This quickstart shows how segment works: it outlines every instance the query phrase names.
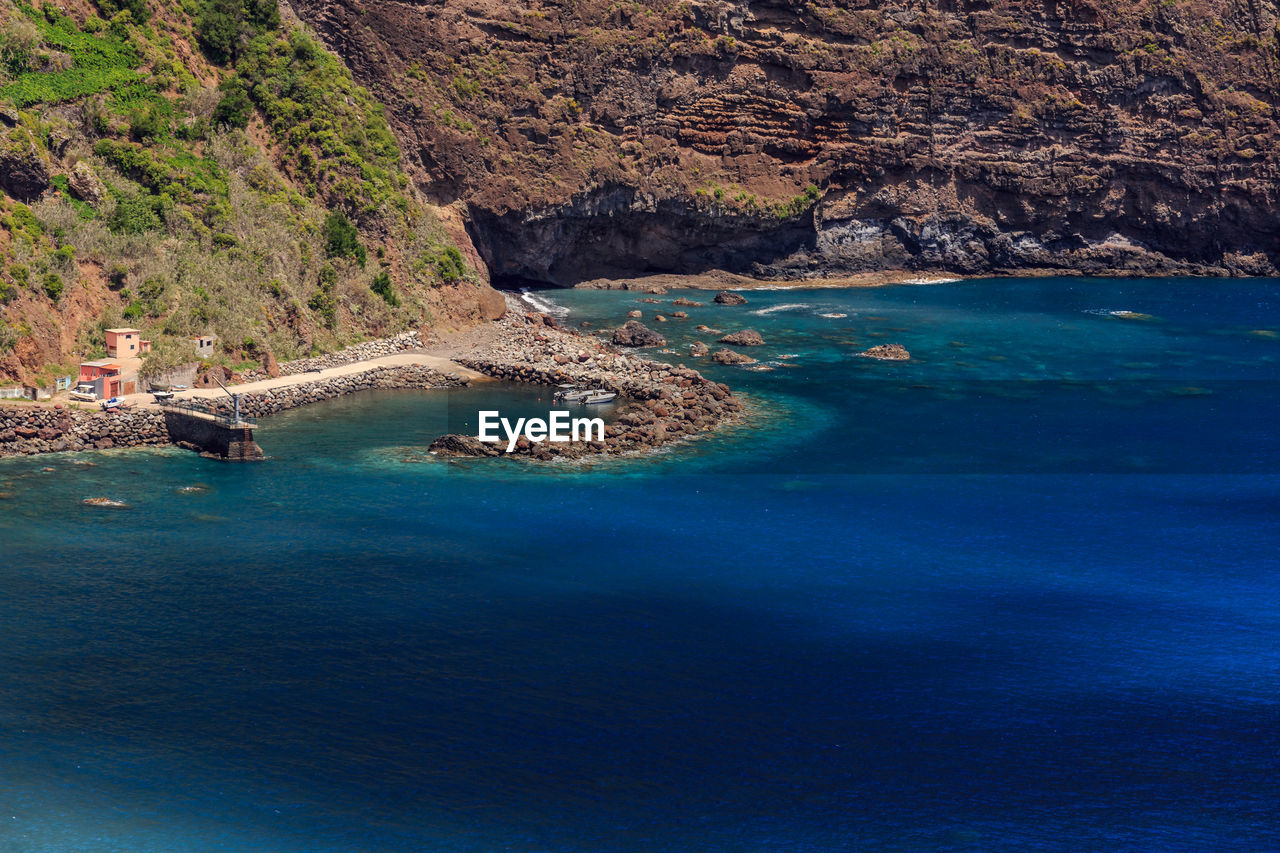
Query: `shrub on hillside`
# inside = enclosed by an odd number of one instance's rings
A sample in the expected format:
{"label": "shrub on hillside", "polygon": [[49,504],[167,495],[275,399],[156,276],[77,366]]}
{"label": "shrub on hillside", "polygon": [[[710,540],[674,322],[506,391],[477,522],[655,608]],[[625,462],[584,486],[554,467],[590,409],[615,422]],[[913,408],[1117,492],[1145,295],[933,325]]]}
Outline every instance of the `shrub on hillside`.
{"label": "shrub on hillside", "polygon": [[139,234],[160,228],[161,222],[156,210],[156,200],[146,196],[120,198],[108,222],[109,229],[114,233],[127,234]]}
{"label": "shrub on hillside", "polygon": [[56,302],[60,299],[64,291],[65,286],[62,277],[56,273],[51,272],[46,274],[42,282],[44,291],[49,298]]}
{"label": "shrub on hillside", "polygon": [[146,0],[98,0],[98,5],[108,20],[122,11],[128,11],[133,21],[141,24],[147,22],[151,15]]}
{"label": "shrub on hillside", "polygon": [[467,270],[462,255],[455,246],[447,246],[440,251],[435,260],[437,270],[442,280],[446,283],[455,283],[463,279],[466,275]]}
{"label": "shrub on hillside", "polygon": [[359,232],[342,211],[334,210],[326,217],[324,225],[324,234],[326,242],[326,254],[330,257],[352,257],[363,267],[367,259],[366,251],[359,241]]}
{"label": "shrub on hillside", "polygon": [[219,90],[224,95],[215,107],[212,118],[214,125],[240,129],[247,127],[253,111],[253,104],[239,79],[231,78],[220,85]]}
{"label": "shrub on hillside", "polygon": [[399,300],[389,275],[386,271],[382,271],[375,276],[370,286],[374,293],[378,294],[388,305],[395,306],[399,306]]}
{"label": "shrub on hillside", "polygon": [[262,32],[276,29],[281,24],[277,0],[203,0],[200,5],[195,28],[199,41],[211,58],[219,62],[228,62],[236,58],[239,53],[242,42]]}

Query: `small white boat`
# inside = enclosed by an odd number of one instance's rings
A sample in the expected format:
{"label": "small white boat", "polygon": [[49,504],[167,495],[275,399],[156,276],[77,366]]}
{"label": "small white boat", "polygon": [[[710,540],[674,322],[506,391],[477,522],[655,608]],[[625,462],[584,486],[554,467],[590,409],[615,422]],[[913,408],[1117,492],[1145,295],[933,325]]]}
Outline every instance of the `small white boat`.
{"label": "small white boat", "polygon": [[585,405],[599,404],[611,402],[617,397],[616,393],[599,390],[594,390],[581,401]]}
{"label": "small white boat", "polygon": [[122,398],[117,397],[113,397],[106,400],[101,401],[100,404],[105,411],[113,408],[119,408],[124,402]]}
{"label": "small white boat", "polygon": [[151,391],[156,403],[164,402],[173,399],[174,395],[174,391],[165,390]]}
{"label": "small white boat", "polygon": [[575,385],[559,385],[552,399],[567,403],[573,403],[580,402],[593,392],[587,389],[582,389]]}
{"label": "small white boat", "polygon": [[92,385],[84,384],[80,384],[73,390],[69,392],[70,399],[79,401],[92,402],[97,400],[96,394]]}

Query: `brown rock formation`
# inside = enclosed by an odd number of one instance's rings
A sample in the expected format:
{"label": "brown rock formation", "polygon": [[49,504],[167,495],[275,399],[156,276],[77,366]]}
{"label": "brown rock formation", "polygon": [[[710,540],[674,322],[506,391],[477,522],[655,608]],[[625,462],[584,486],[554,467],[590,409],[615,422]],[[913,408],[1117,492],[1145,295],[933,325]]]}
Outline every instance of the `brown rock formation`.
{"label": "brown rock formation", "polygon": [[613,332],[612,341],[615,345],[630,347],[645,347],[660,346],[666,343],[665,337],[635,320],[631,320]]}
{"label": "brown rock formation", "polygon": [[1280,235],[1274,227],[1280,190],[1275,10],[1264,5],[1102,0],[1046,4],[1021,0],[934,4],[700,0],[623,5],[597,0],[485,0],[408,4],[393,0],[299,0],[293,6],[348,61],[358,79],[382,95],[422,187],[442,201],[465,201],[476,246],[497,276],[568,284],[613,273],[690,272],[718,267],[763,276],[803,277],[890,268],[976,272],[1052,269],[1102,273],[1267,273],[1280,261]]}
{"label": "brown rock formation", "polygon": [[861,356],[881,360],[903,361],[911,359],[909,353],[903,345],[895,343],[890,344],[880,345],[872,347],[860,354]]}
{"label": "brown rock formation", "polygon": [[38,197],[50,186],[51,176],[48,165],[25,128],[16,128],[0,141],[0,188],[9,195],[25,201],[31,201]]}
{"label": "brown rock formation", "polygon": [[717,351],[711,356],[715,362],[726,365],[750,364],[755,363],[755,359],[740,353],[725,348]]}
{"label": "brown rock formation", "polygon": [[106,193],[106,188],[87,162],[81,161],[76,163],[68,176],[68,183],[71,193],[77,198],[91,205],[95,206],[101,203]]}
{"label": "brown rock formation", "polygon": [[761,335],[755,330],[748,329],[727,334],[718,339],[718,342],[738,346],[761,346],[765,343]]}

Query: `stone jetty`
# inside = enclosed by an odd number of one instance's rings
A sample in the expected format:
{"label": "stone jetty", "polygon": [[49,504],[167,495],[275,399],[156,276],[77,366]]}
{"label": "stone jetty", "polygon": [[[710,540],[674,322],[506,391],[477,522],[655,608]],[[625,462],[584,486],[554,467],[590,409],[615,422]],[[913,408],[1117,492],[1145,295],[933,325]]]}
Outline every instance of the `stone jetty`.
{"label": "stone jetty", "polygon": [[62,406],[44,406],[22,403],[7,403],[0,406],[0,456],[26,455],[40,453],[168,444],[169,440],[163,413],[152,409],[129,410],[113,413]]}
{"label": "stone jetty", "polygon": [[[470,380],[452,373],[442,373],[431,368],[417,365],[377,367],[366,371],[307,382],[265,391],[241,394],[240,410],[243,416],[262,417],[290,409],[364,390],[377,389],[439,389],[465,387],[470,384]],[[210,413],[229,413],[232,402],[224,397],[191,401]]]}

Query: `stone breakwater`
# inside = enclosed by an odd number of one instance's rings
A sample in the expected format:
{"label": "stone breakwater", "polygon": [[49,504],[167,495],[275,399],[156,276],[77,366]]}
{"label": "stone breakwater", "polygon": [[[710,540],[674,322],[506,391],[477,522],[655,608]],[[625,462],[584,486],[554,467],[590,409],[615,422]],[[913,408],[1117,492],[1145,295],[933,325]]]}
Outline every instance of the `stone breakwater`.
{"label": "stone breakwater", "polygon": [[[364,342],[346,348],[334,353],[279,363],[279,375],[286,376],[301,374],[308,371],[321,370],[422,348],[423,342],[416,331],[409,331],[388,338]],[[244,381],[252,381],[267,378],[268,374],[265,370],[253,369],[244,374]]]}
{"label": "stone breakwater", "polygon": [[[0,405],[0,457],[41,453],[161,445],[172,443],[163,411],[149,408],[112,413],[24,404]],[[470,381],[460,376],[416,365],[373,368],[359,373],[310,382],[269,391],[244,394],[241,398],[241,414],[258,417],[368,389],[433,389],[468,386]],[[198,399],[192,401],[209,413],[230,414],[230,401]]]}
{"label": "stone breakwater", "polygon": [[[444,373],[419,365],[379,367],[358,373],[310,382],[266,391],[241,394],[241,415],[260,417],[359,391],[373,389],[437,389],[469,386],[470,380],[451,373]],[[229,413],[231,405],[229,400],[222,398],[198,400],[208,412]]]}
{"label": "stone breakwater", "polygon": [[[604,441],[567,443],[531,442],[522,435],[513,453],[544,460],[606,454],[624,454],[655,448],[709,431],[740,414],[742,407],[726,385],[712,382],[693,369],[665,364],[621,351],[594,338],[558,328],[550,316],[533,312],[522,316],[510,311],[499,323],[505,328],[496,342],[455,360],[464,365],[494,378],[546,385],[573,383],[609,390],[628,400],[614,423],[606,425]],[[501,453],[495,445],[483,443],[473,436],[448,435],[434,441],[430,449],[443,456],[495,456]]]}
{"label": "stone breakwater", "polygon": [[52,452],[89,450],[167,444],[169,439],[163,413],[155,410],[138,410],[110,413],[65,408],[15,404],[0,406],[0,457]]}

